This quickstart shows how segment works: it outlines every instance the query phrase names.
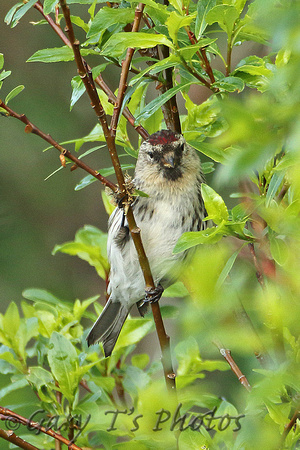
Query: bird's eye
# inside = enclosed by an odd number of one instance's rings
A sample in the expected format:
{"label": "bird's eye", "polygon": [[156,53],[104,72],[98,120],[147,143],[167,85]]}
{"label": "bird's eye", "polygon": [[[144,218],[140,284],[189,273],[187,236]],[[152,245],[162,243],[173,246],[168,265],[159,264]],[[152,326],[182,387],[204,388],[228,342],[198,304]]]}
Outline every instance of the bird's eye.
{"label": "bird's eye", "polygon": [[154,157],[154,153],[152,152],[148,152],[149,157],[152,159]]}
{"label": "bird's eye", "polygon": [[183,153],[184,150],[184,144],[181,144],[179,148]]}

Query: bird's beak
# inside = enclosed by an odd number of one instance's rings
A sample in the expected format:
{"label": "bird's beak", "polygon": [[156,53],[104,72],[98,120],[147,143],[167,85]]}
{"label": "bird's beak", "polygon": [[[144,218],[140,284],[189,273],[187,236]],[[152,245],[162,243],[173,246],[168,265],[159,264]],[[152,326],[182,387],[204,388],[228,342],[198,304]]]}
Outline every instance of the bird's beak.
{"label": "bird's beak", "polygon": [[163,166],[167,168],[175,168],[175,157],[174,153],[169,153],[165,155],[162,160]]}

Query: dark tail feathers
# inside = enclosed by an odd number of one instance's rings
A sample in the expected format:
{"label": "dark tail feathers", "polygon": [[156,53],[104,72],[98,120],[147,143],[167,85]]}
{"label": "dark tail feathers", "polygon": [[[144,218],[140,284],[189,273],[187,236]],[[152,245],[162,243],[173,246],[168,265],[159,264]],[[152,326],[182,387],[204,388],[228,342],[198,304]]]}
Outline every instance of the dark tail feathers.
{"label": "dark tail feathers", "polygon": [[93,326],[87,338],[88,347],[89,346],[96,343],[96,342],[101,341],[103,345],[104,351],[106,357],[110,356],[115,345],[123,325],[129,313],[129,309],[124,306],[119,302],[113,302],[109,299],[104,308],[101,314]]}

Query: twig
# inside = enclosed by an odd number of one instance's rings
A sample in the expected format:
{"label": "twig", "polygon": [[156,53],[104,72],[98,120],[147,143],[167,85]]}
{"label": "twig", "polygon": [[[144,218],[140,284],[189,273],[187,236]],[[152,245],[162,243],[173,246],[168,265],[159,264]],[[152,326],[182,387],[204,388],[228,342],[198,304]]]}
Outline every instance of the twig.
{"label": "twig", "polygon": [[[40,12],[51,27],[64,43],[66,45],[72,48],[70,41],[65,35],[62,30],[60,26],[52,19],[50,15],[46,15],[43,10],[43,6],[39,1],[35,3],[34,7]],[[127,107],[125,107],[122,112],[124,116],[128,121],[141,136],[144,140],[149,137],[149,133],[140,125],[135,125],[135,119]],[[111,104],[115,104],[116,97],[111,90],[104,81],[101,74],[95,79],[96,84],[98,84],[101,89],[107,94],[108,100]],[[92,69],[88,66],[87,66],[90,71]]]}
{"label": "twig", "polygon": [[297,419],[300,419],[300,410],[297,408],[294,413],[290,421],[287,425],[285,425],[283,433],[281,439],[281,444],[282,446],[288,434],[292,429],[295,425],[297,421]]}
{"label": "twig", "polygon": [[88,166],[70,152],[63,147],[58,143],[48,134],[46,134],[37,127],[23,114],[19,114],[14,111],[10,108],[0,99],[0,107],[6,110],[9,116],[13,117],[19,120],[25,124],[25,133],[32,133],[38,136],[47,142],[54,147],[60,152],[62,156],[69,159],[75,163],[79,167],[87,172],[91,175],[98,179],[103,184],[107,186],[114,191],[117,191],[117,186],[113,183],[104,177],[98,172]]}
{"label": "twig", "polygon": [[254,243],[249,243],[248,246],[253,259],[254,264],[256,271],[256,275],[257,279],[263,290],[265,289],[265,284],[263,276],[262,271],[258,263],[254,246]]}
{"label": "twig", "polygon": [[39,450],[38,448],[20,438],[11,430],[6,430],[0,429],[0,437],[9,442],[25,450]]}
{"label": "twig", "polygon": [[246,377],[241,371],[238,366],[233,359],[231,355],[231,351],[229,349],[225,349],[221,342],[219,340],[215,339],[213,342],[217,347],[219,349],[220,353],[225,359],[230,366],[230,367],[233,372],[237,377],[241,384],[245,387],[247,391],[251,391],[251,386],[248,381]]}
{"label": "twig", "polygon": [[[181,133],[181,126],[178,108],[177,104],[176,95],[174,95],[162,108],[164,116],[165,122],[168,128],[178,133]],[[165,76],[167,84],[162,86],[161,91],[165,92],[173,87],[173,68],[172,67],[165,69]],[[169,47],[163,45],[162,52],[164,59],[169,58]]]}
{"label": "twig", "polygon": [[[68,450],[82,450],[82,449],[50,428],[50,429],[46,428],[42,426],[37,422],[33,422],[6,408],[0,406],[0,420],[6,421],[9,420],[15,423],[19,423],[30,428],[38,430],[43,433],[46,434],[68,446]],[[28,449],[30,450],[35,449],[35,447],[31,448],[33,449]]]}
{"label": "twig", "polygon": [[[140,230],[136,224],[133,213],[127,198],[127,193],[123,174],[121,168],[115,145],[115,137],[108,127],[106,116],[96,90],[94,86],[92,77],[88,73],[88,68],[82,59],[79,48],[79,42],[75,37],[71,20],[69,8],[65,0],[60,0],[60,4],[63,12],[66,23],[66,29],[74,54],[75,61],[77,65],[78,71],[83,80],[93,108],[103,128],[104,134],[115,171],[120,191],[120,197],[126,197],[123,201],[124,207],[126,204],[128,225],[138,255],[139,261],[144,277],[146,285],[146,290],[151,290],[155,289],[154,281],[152,276],[148,259],[141,241]],[[152,303],[152,310],[158,336],[163,356],[162,360],[166,382],[169,388],[175,388],[175,375],[173,370],[170,352],[169,339],[166,333],[162,319],[160,309],[158,303]],[[122,83],[126,83],[125,77],[121,73]],[[125,85],[121,85],[120,91],[123,91]],[[126,66],[124,66],[124,72],[126,72]],[[117,106],[121,108],[121,103]],[[138,5],[137,9],[140,9]]]}
{"label": "twig", "polygon": [[[110,126],[111,134],[114,138],[116,135],[116,131],[119,117],[124,98],[127,85],[127,79],[129,70],[134,52],[135,48],[128,48],[127,51],[125,60],[122,63],[122,69],[120,78],[117,98],[115,104]],[[135,10],[135,16],[131,32],[135,33],[138,32],[139,27],[145,5],[143,3],[139,3]]]}
{"label": "twig", "polygon": [[[212,84],[215,83],[215,78],[209,61],[207,57],[205,48],[203,47],[201,48],[200,49],[200,53],[198,50],[196,53],[201,62],[204,69],[208,75]],[[188,35],[190,41],[192,45],[194,45],[198,42],[194,33],[187,27],[185,29]]]}

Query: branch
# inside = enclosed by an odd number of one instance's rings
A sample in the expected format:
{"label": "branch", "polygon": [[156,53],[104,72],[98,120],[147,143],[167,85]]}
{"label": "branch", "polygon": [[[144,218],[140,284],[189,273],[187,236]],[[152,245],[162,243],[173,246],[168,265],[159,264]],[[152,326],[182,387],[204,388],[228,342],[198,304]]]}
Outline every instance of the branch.
{"label": "branch", "polygon": [[10,108],[0,99],[0,107],[6,110],[9,116],[13,117],[19,120],[25,124],[25,133],[32,133],[40,137],[48,143],[54,147],[60,152],[62,157],[61,162],[63,165],[63,158],[68,158],[72,161],[79,167],[84,170],[97,179],[103,184],[107,186],[115,192],[117,191],[117,186],[113,183],[104,177],[98,172],[88,166],[70,152],[63,147],[48,134],[46,134],[37,127],[23,114],[19,114],[14,111]]}
{"label": "branch", "polygon": [[[38,430],[43,433],[59,441],[68,446],[68,450],[82,450],[82,449],[50,428],[50,429],[46,428],[42,426],[37,422],[33,422],[6,408],[0,406],[0,420],[6,421],[8,420],[14,423],[18,423],[31,428]],[[35,450],[37,447],[20,447],[30,450]]]}
{"label": "branch", "polygon": [[[92,106],[103,128],[104,134],[115,171],[120,191],[120,198],[123,198],[122,204],[126,210],[127,219],[130,232],[137,252],[139,261],[144,277],[146,285],[145,289],[148,291],[155,289],[154,281],[151,272],[149,262],[147,257],[141,240],[140,231],[136,224],[130,203],[128,200],[128,193],[116,150],[115,143],[115,138],[113,130],[108,128],[106,117],[92,79],[88,72],[88,66],[84,63],[79,50],[79,42],[75,37],[71,20],[69,8],[65,0],[60,0],[60,4],[63,12],[66,23],[66,30],[73,50],[75,61],[77,65],[78,72],[82,78],[91,101]],[[152,310],[158,336],[163,356],[162,361],[167,386],[172,389],[175,388],[175,376],[172,365],[169,342],[169,338],[166,333],[158,303],[151,303]],[[131,59],[129,54],[127,62],[123,69],[121,76],[122,82],[120,91],[122,96],[127,77],[126,76],[127,66]],[[136,23],[138,25],[138,17],[141,3],[137,8]],[[118,104],[117,108],[121,109],[122,104]],[[120,112],[114,112],[115,116]]]}
{"label": "branch", "polygon": [[[122,63],[122,69],[119,84],[118,93],[111,121],[111,134],[114,138],[116,135],[116,131],[119,117],[122,105],[127,87],[127,80],[128,74],[132,59],[135,49],[133,48],[128,48],[127,51],[125,60]],[[145,5],[143,3],[139,3],[135,10],[135,16],[132,28],[132,33],[138,32],[139,27]]]}
{"label": "branch", "polygon": [[[212,84],[215,83],[215,78],[209,61],[207,57],[205,48],[203,47],[201,48],[200,49],[200,53],[198,50],[196,53],[198,57],[203,64],[202,65],[204,69],[208,75]],[[194,45],[198,42],[194,33],[187,27],[185,27],[185,29],[188,35],[190,41],[192,45]]]}
{"label": "branch", "polygon": [[254,264],[256,271],[256,275],[257,279],[263,290],[265,289],[265,284],[263,276],[262,271],[258,263],[255,250],[254,245],[253,243],[249,243],[248,246],[253,259]]}
{"label": "branch", "polygon": [[300,419],[300,412],[298,408],[297,408],[294,413],[290,421],[284,428],[284,430],[281,439],[281,443],[283,447],[283,445],[285,440],[288,434],[292,429],[295,425],[297,421],[297,419]]}
{"label": "branch", "polygon": [[230,367],[233,372],[237,377],[240,382],[245,388],[247,391],[251,391],[251,386],[248,381],[246,377],[241,371],[238,366],[233,359],[231,355],[231,351],[229,349],[225,349],[221,342],[216,339],[213,342],[217,347],[219,349],[220,353],[225,359],[230,366]]}
{"label": "branch", "polygon": [[[168,128],[176,132],[181,134],[181,126],[178,108],[177,104],[176,95],[175,95],[162,107],[166,124]],[[171,67],[165,70],[165,76],[167,84],[162,86],[161,88],[162,94],[173,87],[173,68]],[[163,58],[165,59],[169,57],[169,47],[166,46],[162,46],[162,50]]]}
{"label": "branch", "polygon": [[6,430],[0,429],[0,437],[9,442],[25,450],[39,450],[38,448],[25,441],[19,437],[11,430]]}

